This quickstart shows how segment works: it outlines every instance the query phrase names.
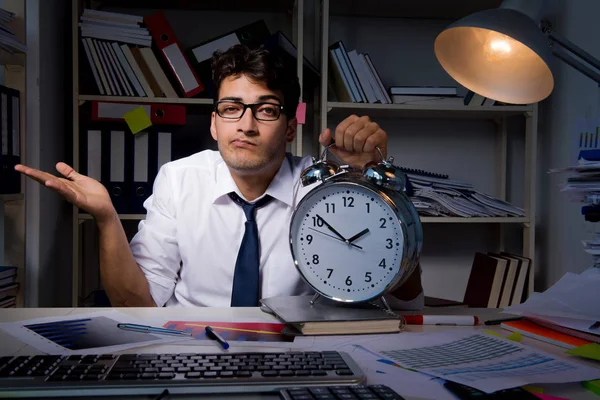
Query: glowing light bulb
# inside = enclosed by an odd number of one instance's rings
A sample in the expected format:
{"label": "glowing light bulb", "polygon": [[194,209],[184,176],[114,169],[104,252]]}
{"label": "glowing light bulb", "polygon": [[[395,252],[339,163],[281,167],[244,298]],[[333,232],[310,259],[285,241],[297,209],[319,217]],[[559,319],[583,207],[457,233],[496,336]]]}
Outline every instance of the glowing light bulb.
{"label": "glowing light bulb", "polygon": [[505,35],[495,32],[490,32],[485,41],[484,46],[484,53],[485,57],[488,61],[495,62],[501,62],[505,60],[511,56],[513,48],[514,48],[513,44],[514,40]]}

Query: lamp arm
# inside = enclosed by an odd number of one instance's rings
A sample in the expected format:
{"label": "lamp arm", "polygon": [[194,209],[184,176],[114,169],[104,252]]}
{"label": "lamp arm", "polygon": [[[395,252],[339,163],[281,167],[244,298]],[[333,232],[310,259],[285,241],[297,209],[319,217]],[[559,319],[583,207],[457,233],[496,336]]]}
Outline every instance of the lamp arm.
{"label": "lamp arm", "polygon": [[588,77],[600,85],[600,74],[589,67],[585,65],[569,54],[563,50],[556,48],[552,48],[552,53],[553,55],[572,67]]}
{"label": "lamp arm", "polygon": [[[551,25],[548,21],[545,20],[541,22],[542,30],[549,39],[552,45],[552,54],[561,60],[599,84],[600,84],[600,73],[594,70],[572,56],[569,52],[592,66],[597,70],[600,70],[600,61],[589,53],[566,38],[554,32]],[[568,51],[566,51],[554,45],[559,45]]]}

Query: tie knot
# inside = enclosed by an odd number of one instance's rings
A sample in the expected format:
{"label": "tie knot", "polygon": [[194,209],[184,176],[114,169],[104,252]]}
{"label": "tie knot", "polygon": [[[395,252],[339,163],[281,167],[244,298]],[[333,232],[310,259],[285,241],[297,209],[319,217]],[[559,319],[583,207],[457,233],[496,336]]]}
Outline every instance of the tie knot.
{"label": "tie knot", "polygon": [[243,210],[248,221],[254,221],[255,210],[264,206],[274,199],[271,196],[267,195],[261,199],[254,203],[250,203],[244,200],[235,192],[230,192],[229,196],[235,203],[242,207]]}

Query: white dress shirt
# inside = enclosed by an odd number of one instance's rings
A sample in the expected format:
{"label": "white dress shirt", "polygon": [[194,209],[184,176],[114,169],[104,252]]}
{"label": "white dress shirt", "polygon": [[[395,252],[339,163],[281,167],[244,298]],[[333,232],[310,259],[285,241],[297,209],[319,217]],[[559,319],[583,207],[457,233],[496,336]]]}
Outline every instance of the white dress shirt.
{"label": "white dress shirt", "polygon": [[[230,307],[234,271],[238,252],[244,233],[245,216],[243,210],[227,194],[234,191],[243,198],[219,152],[207,150],[166,164],[160,170],[155,180],[152,194],[143,205],[147,211],[146,219],[140,222],[138,231],[130,244],[133,256],[148,280],[150,292],[157,306],[195,306]],[[310,188],[301,186],[300,173],[313,162],[310,157],[299,158],[287,153],[286,158],[265,193],[275,199],[255,212],[261,249],[260,260],[259,297],[299,295],[314,293],[308,284],[304,282],[294,265],[289,243],[289,228],[292,215],[297,205]],[[411,304],[406,303],[404,308],[422,307],[422,294]]]}

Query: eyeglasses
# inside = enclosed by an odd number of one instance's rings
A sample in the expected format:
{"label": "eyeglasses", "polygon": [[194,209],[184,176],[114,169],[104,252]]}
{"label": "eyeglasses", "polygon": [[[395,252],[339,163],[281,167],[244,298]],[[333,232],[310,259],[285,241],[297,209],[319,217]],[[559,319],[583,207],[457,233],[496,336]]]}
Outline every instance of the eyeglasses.
{"label": "eyeglasses", "polygon": [[215,112],[221,117],[227,119],[241,119],[247,108],[250,108],[255,119],[263,121],[273,121],[278,120],[285,106],[278,104],[265,102],[249,104],[227,100],[220,101],[217,101],[215,105]]}

